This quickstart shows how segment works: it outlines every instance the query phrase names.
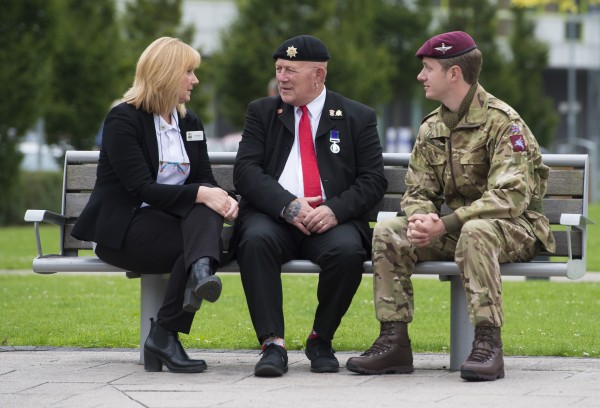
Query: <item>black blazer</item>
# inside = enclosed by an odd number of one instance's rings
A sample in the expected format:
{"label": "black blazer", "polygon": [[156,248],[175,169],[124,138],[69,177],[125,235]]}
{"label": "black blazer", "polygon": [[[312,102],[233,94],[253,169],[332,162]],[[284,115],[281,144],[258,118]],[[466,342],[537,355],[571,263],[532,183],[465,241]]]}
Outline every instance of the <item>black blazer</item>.
{"label": "black blazer", "polygon": [[201,184],[217,185],[212,172],[209,160],[206,139],[202,141],[186,141],[186,132],[203,130],[203,125],[197,116],[189,110],[184,118],[178,117],[180,131],[190,163],[190,174],[185,185],[168,185],[156,183],[159,160],[159,154],[153,114],[139,110],[127,103],[121,103],[111,110],[105,120],[103,134],[103,146],[100,153],[97,171],[97,179],[89,201],[73,228],[72,235],[78,239],[96,242],[105,246],[117,249],[121,247],[128,225],[143,202],[178,217],[185,217],[194,206],[198,189]]}
{"label": "black blazer", "polygon": [[[377,118],[373,109],[328,90],[315,139],[315,147],[321,179],[327,200],[325,204],[331,208],[340,223],[351,222],[355,224],[370,248],[370,228],[365,214],[382,199],[387,188],[387,181],[384,175],[382,149],[377,130]],[[283,102],[279,96],[260,99],[249,104],[246,115],[246,122],[234,165],[234,183],[237,193],[241,195],[239,222],[252,212],[252,208],[278,219],[283,208],[297,197],[283,188],[278,181],[293,145],[295,132],[294,107]],[[330,137],[332,130],[337,130],[339,137],[339,153],[332,152]]]}

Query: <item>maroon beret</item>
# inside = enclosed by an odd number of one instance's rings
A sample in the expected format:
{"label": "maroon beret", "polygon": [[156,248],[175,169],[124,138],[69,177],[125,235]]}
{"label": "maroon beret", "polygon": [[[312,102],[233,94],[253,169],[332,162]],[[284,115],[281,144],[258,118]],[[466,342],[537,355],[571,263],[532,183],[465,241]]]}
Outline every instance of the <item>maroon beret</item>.
{"label": "maroon beret", "polygon": [[439,34],[426,41],[417,52],[416,55],[419,58],[428,57],[437,59],[452,58],[466,53],[477,48],[475,43],[471,36],[464,32],[460,31],[454,31],[445,33]]}
{"label": "maroon beret", "polygon": [[316,37],[308,35],[301,35],[289,39],[283,42],[276,50],[273,55],[273,59],[280,59],[302,61],[314,61],[323,62],[329,60],[330,58],[328,51],[324,43]]}

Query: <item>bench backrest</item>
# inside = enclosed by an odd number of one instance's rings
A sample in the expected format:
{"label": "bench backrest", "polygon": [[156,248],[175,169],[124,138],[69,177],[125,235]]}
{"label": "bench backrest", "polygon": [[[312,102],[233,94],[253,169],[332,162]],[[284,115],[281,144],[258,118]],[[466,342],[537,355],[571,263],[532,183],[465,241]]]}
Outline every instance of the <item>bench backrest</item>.
{"label": "bench backrest", "polygon": [[[557,243],[557,252],[553,255],[564,257],[569,256],[568,249],[567,231],[559,226],[561,214],[566,213],[587,215],[588,195],[587,177],[588,171],[588,162],[587,155],[569,155],[543,154],[543,160],[551,169],[546,197],[544,199],[544,210],[552,225]],[[77,240],[70,236],[72,227],[88,200],[95,182],[99,151],[68,151],[65,158],[62,212],[68,219],[65,226],[62,253],[66,255],[73,254],[82,249],[91,249],[91,243]],[[406,187],[404,181],[409,158],[409,153],[384,153],[385,174],[389,182],[385,197],[369,214],[369,220],[376,221],[378,211],[398,211],[400,199]],[[211,152],[210,156],[214,175],[220,185],[224,188],[233,190],[232,175],[235,152]],[[574,229],[571,234],[572,255],[573,259],[585,259],[585,248],[582,244],[585,240],[585,232]]]}

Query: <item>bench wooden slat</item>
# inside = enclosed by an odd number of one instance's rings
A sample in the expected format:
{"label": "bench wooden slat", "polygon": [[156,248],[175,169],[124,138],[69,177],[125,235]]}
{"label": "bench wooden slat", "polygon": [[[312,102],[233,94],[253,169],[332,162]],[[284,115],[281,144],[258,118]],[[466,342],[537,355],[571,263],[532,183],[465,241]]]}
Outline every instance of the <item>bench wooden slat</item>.
{"label": "bench wooden slat", "polygon": [[564,196],[583,197],[584,193],[584,173],[583,169],[551,169],[549,177],[546,195],[551,196],[557,195],[560,196]]}
{"label": "bench wooden slat", "polygon": [[[544,201],[544,211],[551,224],[560,224],[560,215],[563,213],[572,213],[576,214],[581,213],[583,204],[583,199],[552,198],[546,198]],[[78,217],[89,199],[91,192],[67,193],[66,201],[65,214],[68,218],[74,217]],[[373,221],[377,219],[377,213],[381,211],[389,211],[396,212],[399,210],[401,194],[387,194],[384,198],[377,206],[368,212],[368,218]]]}
{"label": "bench wooden slat", "polygon": [[[573,169],[552,169],[547,190],[547,196],[568,196],[583,197],[583,174],[581,170]],[[67,167],[67,184],[66,189],[69,191],[92,190],[94,186],[96,171],[96,164],[69,164]],[[407,169],[403,167],[397,167],[385,166],[385,173],[388,183],[387,194],[401,194],[407,189],[404,180]],[[215,165],[213,168],[213,173],[218,183],[224,188],[230,190],[234,190],[231,166],[225,165]]]}
{"label": "bench wooden slat", "polygon": [[[551,224],[560,224],[560,218],[561,214],[565,213],[582,214],[583,200],[563,197],[558,198],[547,198],[543,200],[544,204],[544,212]],[[380,203],[374,208],[369,211],[368,216],[369,220],[376,220],[378,212],[383,211],[397,212],[400,207],[400,203],[401,195],[397,194],[398,195],[386,195]],[[442,210],[442,214],[447,214],[450,212],[447,208]]]}
{"label": "bench wooden slat", "polygon": [[[558,169],[551,169],[547,189],[547,196],[566,196],[583,197],[583,173],[581,169],[566,169],[560,168]],[[387,194],[402,194],[406,189],[406,185],[404,181],[407,171],[407,167],[398,167],[386,166],[384,170],[388,183]]]}
{"label": "bench wooden slat", "polygon": [[92,190],[95,185],[97,164],[67,164],[66,185],[66,190],[69,191]]}
{"label": "bench wooden slat", "polygon": [[[560,256],[565,257],[569,255],[568,250],[568,242],[567,231],[553,231],[554,236],[556,241],[556,250],[554,254],[544,253],[541,255],[556,256]],[[582,233],[579,231],[571,231],[571,242],[574,259],[580,259],[583,253],[582,242]]]}
{"label": "bench wooden slat", "polygon": [[223,165],[213,165],[212,168],[213,174],[217,182],[223,189],[235,191],[233,183],[233,171],[231,166]]}
{"label": "bench wooden slat", "polygon": [[81,213],[89,200],[91,193],[91,191],[87,192],[70,192],[66,194],[65,201],[64,215],[69,218],[77,218]]}

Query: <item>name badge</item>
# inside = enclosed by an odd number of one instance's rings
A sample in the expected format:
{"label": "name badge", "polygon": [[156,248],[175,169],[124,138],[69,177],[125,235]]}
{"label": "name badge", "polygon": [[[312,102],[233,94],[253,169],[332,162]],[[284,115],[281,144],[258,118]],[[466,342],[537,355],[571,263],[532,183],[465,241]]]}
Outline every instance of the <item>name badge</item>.
{"label": "name badge", "polygon": [[189,141],[204,141],[204,132],[202,131],[187,131],[186,134],[186,140]]}

